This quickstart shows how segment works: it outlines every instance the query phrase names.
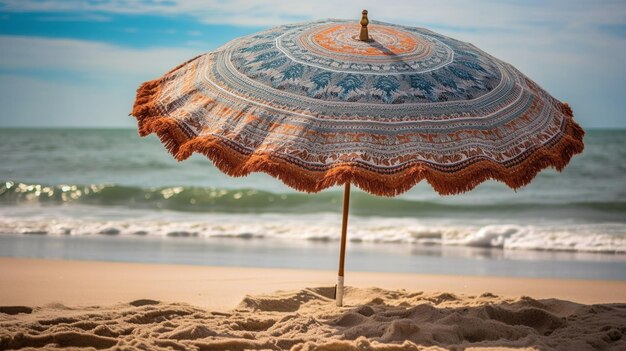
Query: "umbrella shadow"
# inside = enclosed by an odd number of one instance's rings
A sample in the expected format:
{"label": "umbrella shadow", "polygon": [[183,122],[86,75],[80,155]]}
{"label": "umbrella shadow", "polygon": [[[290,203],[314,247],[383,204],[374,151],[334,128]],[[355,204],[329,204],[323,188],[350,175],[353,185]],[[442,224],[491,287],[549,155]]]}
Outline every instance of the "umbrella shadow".
{"label": "umbrella shadow", "polygon": [[366,43],[373,48],[377,49],[381,52],[393,62],[397,64],[399,63],[403,65],[408,69],[412,68],[404,59],[404,58],[380,43],[372,38],[368,41],[364,43]]}

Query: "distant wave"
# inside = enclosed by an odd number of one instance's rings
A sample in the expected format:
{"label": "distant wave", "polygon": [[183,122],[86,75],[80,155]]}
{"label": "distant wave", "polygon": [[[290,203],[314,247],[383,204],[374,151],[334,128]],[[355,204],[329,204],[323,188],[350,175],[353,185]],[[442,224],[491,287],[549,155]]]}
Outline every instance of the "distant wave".
{"label": "distant wave", "polygon": [[[340,210],[342,193],[337,191],[327,191],[317,194],[291,193],[275,193],[248,188],[236,189],[223,189],[199,187],[156,187],[146,188],[130,186],[101,184],[97,185],[79,185],[75,184],[57,185],[29,184],[10,181],[0,182],[0,205],[33,204],[73,204],[107,206],[125,206],[148,209],[164,209],[183,212],[260,213],[309,213],[332,212]],[[449,204],[433,201],[421,201],[404,198],[392,198],[376,197],[360,192],[352,192],[351,213],[355,215],[393,217],[424,215],[432,216],[457,214],[506,213],[578,210],[614,213],[617,218],[626,213],[626,201],[595,202],[545,203],[518,202],[482,204]]]}

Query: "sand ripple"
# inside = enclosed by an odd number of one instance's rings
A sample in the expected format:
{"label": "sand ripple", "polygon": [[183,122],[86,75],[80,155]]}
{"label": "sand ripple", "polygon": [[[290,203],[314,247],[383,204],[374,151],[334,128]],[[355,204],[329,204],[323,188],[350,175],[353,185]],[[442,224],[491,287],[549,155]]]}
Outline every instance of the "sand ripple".
{"label": "sand ripple", "polygon": [[185,304],[170,304],[144,299],[114,306],[71,308],[56,304],[40,307],[0,306],[0,349],[48,349],[177,350],[292,350],[296,351],[347,350],[486,350],[504,349],[527,350],[626,350],[626,304],[583,305],[555,299],[537,300],[527,297],[507,299],[488,293],[477,296],[461,296],[449,293],[433,293],[348,288],[345,296],[346,308],[335,308],[332,298],[333,288],[312,288],[255,296],[248,296],[234,309],[226,313],[209,311]]}

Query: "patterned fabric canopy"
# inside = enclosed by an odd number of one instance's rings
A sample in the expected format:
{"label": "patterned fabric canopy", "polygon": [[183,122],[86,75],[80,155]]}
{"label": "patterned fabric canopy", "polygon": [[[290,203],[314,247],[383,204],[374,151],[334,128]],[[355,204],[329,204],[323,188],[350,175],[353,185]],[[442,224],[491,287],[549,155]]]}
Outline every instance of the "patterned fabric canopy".
{"label": "patterned fabric canopy", "polygon": [[561,171],[574,154],[582,152],[584,131],[573,121],[571,108],[554,98],[512,66],[485,53],[471,44],[452,39],[425,29],[374,22],[369,26],[370,41],[358,41],[360,26],[357,21],[327,20],[279,27],[232,41],[215,51],[197,57],[181,65],[160,78],[143,84],[138,91],[132,115],[137,118],[141,135],[156,133],[178,160],[187,159],[194,151],[208,156],[220,170],[232,176],[242,176],[258,171],[275,176],[291,187],[308,192],[316,192],[334,185],[349,182],[373,194],[391,196],[400,194],[425,178],[440,194],[452,194],[470,190],[487,179],[496,179],[515,189],[525,185],[542,169],[551,166]]}

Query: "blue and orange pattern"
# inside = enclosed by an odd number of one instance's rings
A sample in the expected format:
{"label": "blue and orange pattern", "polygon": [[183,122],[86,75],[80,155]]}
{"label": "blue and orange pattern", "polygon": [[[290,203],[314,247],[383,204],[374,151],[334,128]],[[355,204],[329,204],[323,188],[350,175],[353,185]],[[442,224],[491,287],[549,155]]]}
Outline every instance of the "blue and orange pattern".
{"label": "blue and orange pattern", "polygon": [[195,152],[207,154],[222,171],[238,177],[258,170],[273,175],[294,188],[312,192],[349,181],[371,193],[392,196],[404,192],[424,178],[441,194],[451,194],[469,190],[488,178],[499,180],[514,188],[525,185],[542,169],[549,166],[562,169],[573,155],[582,151],[583,130],[573,121],[571,109],[551,96],[512,66],[489,55],[470,44],[455,40],[422,28],[399,26],[373,21],[369,28],[372,41],[358,41],[360,25],[352,21],[328,20],[279,27],[235,40],[213,52],[196,57],[156,80],[145,83],[139,90],[133,114],[138,120],[141,134],[157,133],[177,159],[185,159]]}

